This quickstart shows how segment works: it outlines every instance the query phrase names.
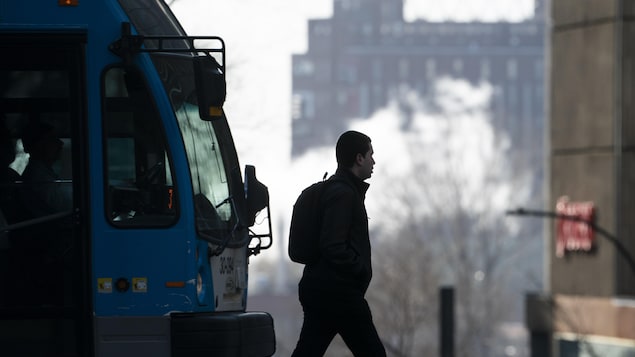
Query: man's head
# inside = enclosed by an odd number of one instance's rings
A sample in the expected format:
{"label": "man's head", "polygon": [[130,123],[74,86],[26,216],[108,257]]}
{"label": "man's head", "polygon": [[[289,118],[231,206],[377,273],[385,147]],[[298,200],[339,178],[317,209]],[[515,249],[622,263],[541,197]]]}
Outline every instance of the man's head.
{"label": "man's head", "polygon": [[373,150],[370,138],[365,134],[355,131],[347,131],[340,136],[336,145],[336,156],[338,167],[347,169],[361,179],[364,180],[371,177],[375,162],[373,158]]}

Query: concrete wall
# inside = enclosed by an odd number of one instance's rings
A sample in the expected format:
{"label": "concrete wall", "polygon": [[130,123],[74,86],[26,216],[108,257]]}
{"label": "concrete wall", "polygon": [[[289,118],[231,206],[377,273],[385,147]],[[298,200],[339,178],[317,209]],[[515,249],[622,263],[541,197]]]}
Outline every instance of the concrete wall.
{"label": "concrete wall", "polygon": [[[624,12],[626,17],[622,29],[622,61],[621,65],[622,73],[620,77],[622,92],[622,115],[621,126],[622,150],[621,185],[619,195],[621,199],[620,206],[621,211],[620,232],[624,246],[629,252],[632,258],[635,259],[635,17],[635,1],[625,1]],[[618,258],[617,270],[618,294],[635,296],[635,273],[623,258]]]}
{"label": "concrete wall", "polygon": [[[631,18],[635,11],[635,2],[627,1],[620,13],[620,0],[554,0],[552,7],[551,90],[550,127],[551,157],[550,209],[554,209],[558,197],[566,195],[573,201],[594,201],[596,209],[596,224],[620,238],[622,243],[635,255],[635,209],[635,131],[635,66],[635,19]],[[550,250],[551,273],[551,293],[596,296],[609,296],[623,294],[635,294],[635,275],[608,240],[596,233],[595,250],[590,253],[570,253],[562,258],[555,257],[555,221]]]}
{"label": "concrete wall", "polygon": [[[593,201],[596,211],[596,224],[618,239],[631,257],[635,257],[635,0],[551,0],[551,34],[549,131],[550,155],[549,211],[554,210],[559,196],[568,196],[572,202]],[[557,258],[555,250],[557,224],[553,221],[549,248],[550,294],[526,296],[526,321],[531,334],[531,357],[601,355],[606,357],[632,355],[635,351],[635,273],[611,241],[596,232],[594,250],[583,253],[573,252]]]}

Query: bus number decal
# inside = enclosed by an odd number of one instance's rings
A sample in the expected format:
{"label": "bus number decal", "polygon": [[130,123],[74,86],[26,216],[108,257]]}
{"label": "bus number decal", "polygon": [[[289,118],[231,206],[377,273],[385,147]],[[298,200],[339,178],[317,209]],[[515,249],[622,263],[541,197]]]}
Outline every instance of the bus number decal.
{"label": "bus number decal", "polygon": [[223,256],[221,257],[220,258],[220,273],[221,275],[232,274],[234,270],[234,266],[233,257],[229,256]]}

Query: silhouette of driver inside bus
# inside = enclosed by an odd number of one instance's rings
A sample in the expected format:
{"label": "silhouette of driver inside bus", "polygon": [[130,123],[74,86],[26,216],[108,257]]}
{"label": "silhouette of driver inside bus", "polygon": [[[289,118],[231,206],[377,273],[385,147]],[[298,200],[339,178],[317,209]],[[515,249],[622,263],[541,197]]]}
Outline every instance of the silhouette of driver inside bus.
{"label": "silhouette of driver inside bus", "polygon": [[60,159],[64,143],[56,135],[54,127],[46,123],[38,122],[30,122],[23,133],[22,140],[24,151],[30,155],[28,163],[22,174],[22,179],[26,187],[23,190],[22,195],[24,207],[33,218],[72,210],[72,195],[71,186],[60,183],[60,178],[53,168],[54,164]]}
{"label": "silhouette of driver inside bus", "polygon": [[[16,196],[16,192],[14,188],[14,183],[20,180],[20,175],[9,166],[16,158],[15,143],[6,124],[4,115],[0,113],[0,227],[4,227],[11,223],[15,223],[14,215],[16,211],[13,206]],[[0,266],[5,260],[2,250],[8,248],[8,239],[5,231],[0,231]]]}
{"label": "silhouette of driver inside bus", "polygon": [[[17,290],[8,297],[8,304],[26,306],[48,304],[59,305],[63,303],[67,289],[67,285],[59,283],[60,279],[65,279],[67,262],[71,257],[72,241],[70,217],[63,215],[63,217],[31,223],[27,226],[11,232],[12,264],[16,272],[13,283]],[[19,187],[19,207],[23,212],[21,221],[27,221],[52,215],[58,213],[70,212],[72,208],[72,186],[60,182],[60,177],[54,169],[56,162],[60,159],[64,143],[56,135],[55,128],[49,124],[31,120],[24,129],[22,135],[22,145],[29,158],[28,163],[22,173],[22,183]],[[44,298],[40,292],[46,292]]]}
{"label": "silhouette of driver inside bus", "polygon": [[6,124],[4,115],[0,115],[0,199],[0,212],[9,223],[14,223],[13,217],[14,211],[13,206],[16,195],[15,190],[13,186],[16,181],[20,181],[20,175],[9,166],[14,161],[16,156],[15,141],[11,136],[11,134]]}

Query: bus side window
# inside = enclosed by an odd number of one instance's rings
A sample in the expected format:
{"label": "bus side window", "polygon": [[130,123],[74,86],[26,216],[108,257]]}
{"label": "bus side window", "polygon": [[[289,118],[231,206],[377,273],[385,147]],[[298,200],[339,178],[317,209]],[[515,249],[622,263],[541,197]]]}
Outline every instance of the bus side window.
{"label": "bus side window", "polygon": [[171,167],[162,123],[148,89],[140,73],[132,68],[115,67],[107,69],[103,77],[104,112],[103,119],[105,137],[106,203],[107,217],[114,226],[131,227],[165,226],[174,223],[177,211],[175,189],[172,179]]}

